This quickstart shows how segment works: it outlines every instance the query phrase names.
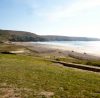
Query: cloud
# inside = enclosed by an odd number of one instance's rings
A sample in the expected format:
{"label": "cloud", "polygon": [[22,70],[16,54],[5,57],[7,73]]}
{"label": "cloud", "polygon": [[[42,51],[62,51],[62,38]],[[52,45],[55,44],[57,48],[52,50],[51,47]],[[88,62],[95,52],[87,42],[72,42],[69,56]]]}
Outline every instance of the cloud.
{"label": "cloud", "polygon": [[48,34],[46,33],[53,35],[53,34],[60,35],[79,36],[87,36],[96,37],[100,37],[100,17],[99,19],[100,15],[99,13],[100,7],[100,0],[13,0],[15,1],[25,5],[25,7],[29,7],[30,9],[28,11],[32,10],[31,11],[32,13],[29,25],[27,28],[31,31],[40,32],[39,34]]}
{"label": "cloud", "polygon": [[[84,10],[85,11],[88,11],[95,8],[99,6],[100,8],[100,0],[70,0],[70,2],[66,0],[62,0],[60,3],[58,0],[42,0],[43,1],[39,0],[13,0],[11,1],[15,1],[23,4],[28,6],[30,9],[30,10],[33,14],[34,15],[46,20],[53,21],[59,20],[65,18],[67,18],[79,15],[83,15]],[[56,1],[56,3],[54,2]]]}
{"label": "cloud", "polygon": [[87,11],[97,7],[100,6],[100,0],[75,0],[77,1],[73,3],[68,6],[68,4],[66,7],[66,4],[59,6],[55,5],[54,9],[53,7],[49,12],[47,8],[45,11],[41,9],[37,14],[40,16],[44,17],[51,21],[51,20],[55,21],[53,20],[58,20],[62,18],[71,17],[78,15],[80,12],[81,14],[81,10],[82,11],[88,10]]}

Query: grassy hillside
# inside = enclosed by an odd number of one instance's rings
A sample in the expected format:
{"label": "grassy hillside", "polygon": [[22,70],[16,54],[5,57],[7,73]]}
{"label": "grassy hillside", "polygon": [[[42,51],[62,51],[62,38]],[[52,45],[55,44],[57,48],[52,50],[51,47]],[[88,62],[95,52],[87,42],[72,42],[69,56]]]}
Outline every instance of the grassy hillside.
{"label": "grassy hillside", "polygon": [[[0,98],[14,98],[14,96],[18,98],[100,98],[100,74],[78,70],[73,69],[61,66],[58,65],[60,64],[55,64],[45,60],[39,57],[29,56],[22,55],[0,54]],[[3,97],[3,96],[7,96],[8,97]]]}
{"label": "grassy hillside", "polygon": [[45,39],[41,37],[40,36],[33,33],[21,31],[17,31],[7,30],[0,30],[0,41],[25,41],[23,42],[28,41],[44,41]]}

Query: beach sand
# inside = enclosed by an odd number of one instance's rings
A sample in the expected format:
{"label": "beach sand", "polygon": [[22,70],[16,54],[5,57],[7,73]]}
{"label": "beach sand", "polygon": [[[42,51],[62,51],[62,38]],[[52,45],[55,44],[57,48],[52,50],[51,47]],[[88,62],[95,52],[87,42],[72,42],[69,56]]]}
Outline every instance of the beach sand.
{"label": "beach sand", "polygon": [[62,46],[52,45],[43,44],[28,42],[12,42],[12,44],[21,45],[26,47],[29,48],[29,49],[34,51],[42,55],[47,56],[47,54],[52,55],[56,57],[62,57],[69,56],[75,58],[89,60],[100,60],[100,55],[98,55],[95,53],[96,54],[87,53],[87,51],[84,51],[84,49],[74,47],[68,46],[64,46],[66,47]]}

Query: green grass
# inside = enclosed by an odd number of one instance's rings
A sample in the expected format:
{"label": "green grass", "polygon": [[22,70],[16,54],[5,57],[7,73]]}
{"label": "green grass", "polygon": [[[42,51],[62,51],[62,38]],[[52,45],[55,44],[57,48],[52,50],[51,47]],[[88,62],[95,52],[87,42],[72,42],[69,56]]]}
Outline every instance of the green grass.
{"label": "green grass", "polygon": [[[13,88],[11,89],[20,88],[16,91],[18,92],[19,90],[21,98],[48,98],[44,95],[45,96],[41,95],[41,92],[52,92],[54,93],[53,97],[47,97],[50,98],[100,98],[100,74],[95,73],[86,71],[76,70],[74,69],[61,66],[58,66],[58,65],[45,60],[39,57],[30,56],[20,55],[14,55],[8,54],[10,55],[4,54],[0,54],[0,89],[4,87],[5,88]],[[1,97],[5,93],[0,90],[0,91]],[[24,89],[22,91],[22,88],[26,88],[26,92]],[[6,85],[2,84],[5,83],[6,83]],[[10,98],[12,97],[7,97]],[[27,97],[26,95],[27,93]]]}
{"label": "green grass", "polygon": [[66,57],[64,58],[58,58],[55,60],[61,61],[73,63],[79,64],[83,64],[87,65],[96,66],[100,67],[100,61],[98,60],[86,60],[78,59],[70,57]]}

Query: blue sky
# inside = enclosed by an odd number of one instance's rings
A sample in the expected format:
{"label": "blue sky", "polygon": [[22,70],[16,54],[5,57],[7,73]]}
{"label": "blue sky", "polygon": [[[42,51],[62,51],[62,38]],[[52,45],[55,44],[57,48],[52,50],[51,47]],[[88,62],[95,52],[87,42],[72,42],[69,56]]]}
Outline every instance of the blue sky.
{"label": "blue sky", "polygon": [[28,31],[42,35],[58,35],[75,36],[79,36],[96,37],[100,37],[100,0],[0,0],[0,28],[3,29],[8,29],[17,30]]}

